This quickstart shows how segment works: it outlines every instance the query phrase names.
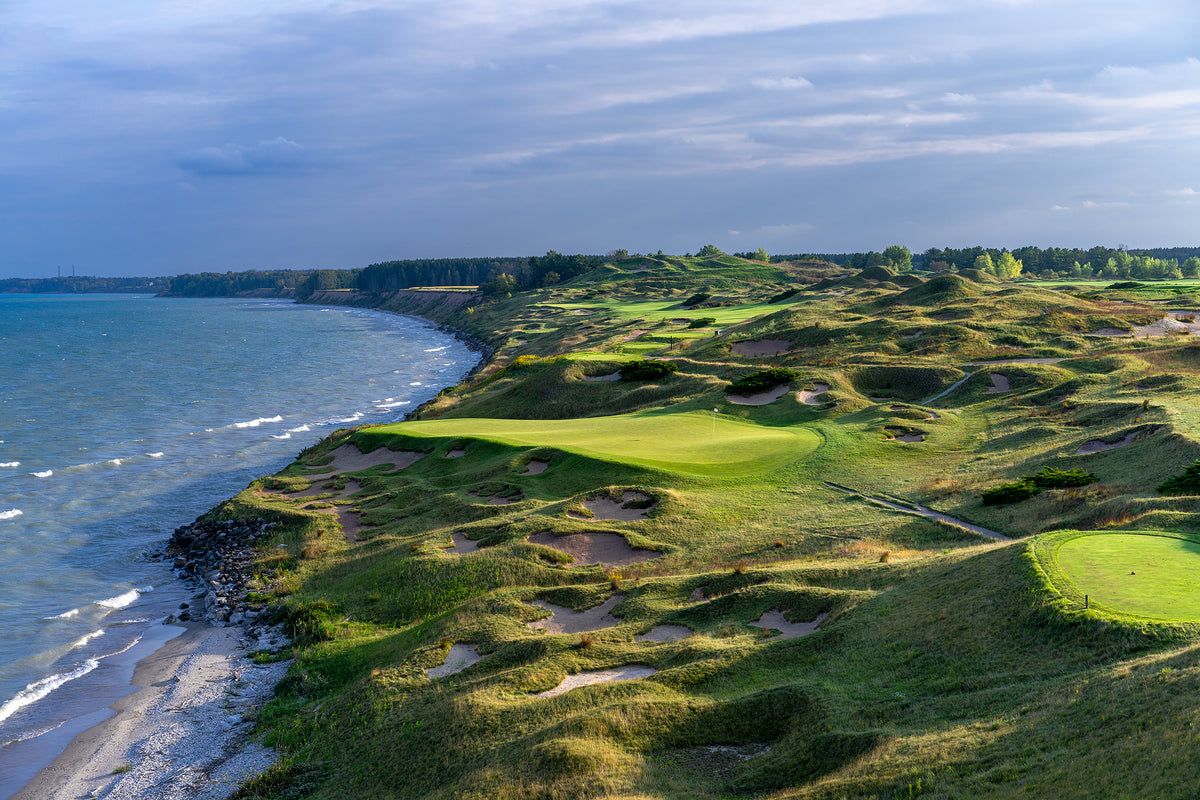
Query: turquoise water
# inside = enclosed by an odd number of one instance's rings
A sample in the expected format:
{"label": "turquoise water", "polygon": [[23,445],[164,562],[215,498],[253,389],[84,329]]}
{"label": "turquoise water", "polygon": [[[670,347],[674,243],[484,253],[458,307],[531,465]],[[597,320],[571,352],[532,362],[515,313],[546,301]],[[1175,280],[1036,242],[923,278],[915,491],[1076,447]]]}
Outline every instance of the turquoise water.
{"label": "turquoise water", "polygon": [[143,558],[174,531],[260,476],[281,469],[301,450],[340,427],[395,421],[447,385],[457,382],[478,359],[461,343],[419,320],[376,312],[299,305],[277,300],[163,299],[146,296],[0,296],[0,798],[19,787],[12,761],[41,737],[119,697],[121,677],[111,666],[188,595],[163,564]]}

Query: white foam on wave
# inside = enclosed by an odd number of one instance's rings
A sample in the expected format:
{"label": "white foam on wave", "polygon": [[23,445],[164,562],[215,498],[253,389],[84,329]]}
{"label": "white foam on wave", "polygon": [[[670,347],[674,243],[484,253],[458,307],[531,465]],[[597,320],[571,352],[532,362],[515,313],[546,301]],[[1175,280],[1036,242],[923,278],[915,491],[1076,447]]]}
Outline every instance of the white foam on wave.
{"label": "white foam on wave", "polygon": [[78,616],[80,612],[80,608],[73,608],[67,611],[49,618],[47,619],[69,619]]}
{"label": "white foam on wave", "polygon": [[285,433],[281,435],[272,435],[271,438],[280,440],[293,438],[291,433]]}
{"label": "white foam on wave", "polygon": [[56,689],[69,682],[84,676],[98,667],[100,663],[94,659],[89,659],[71,672],[52,675],[28,685],[0,707],[0,722],[5,720],[21,709],[44,698]]}
{"label": "white foam on wave", "polygon": [[123,459],[119,458],[114,459],[110,459],[107,463],[117,466],[119,466],[123,463]]}
{"label": "white foam on wave", "polygon": [[448,349],[448,346],[442,346],[440,347],[425,349],[424,352],[429,353],[440,352]]}
{"label": "white foam on wave", "polygon": [[377,408],[384,409],[389,409],[411,404],[411,400],[405,400],[401,401],[386,402],[377,404]]}
{"label": "white foam on wave", "polygon": [[412,382],[408,385],[415,387],[424,385],[419,381],[415,381],[417,382]]}
{"label": "white foam on wave", "polygon": [[145,454],[151,458],[162,458],[165,454],[162,452],[149,452]]}
{"label": "white foam on wave", "polygon": [[304,425],[292,429],[288,429],[288,432],[293,433],[304,432],[308,432],[311,430],[309,425]]}
{"label": "white foam on wave", "polygon": [[361,412],[356,412],[353,416],[346,418],[332,420],[336,423],[350,423],[355,422],[362,419],[363,415]]}
{"label": "white foam on wave", "polygon": [[30,474],[35,477],[42,478],[49,477],[53,475],[53,470],[47,470],[43,471],[36,471]]}
{"label": "white foam on wave", "polygon": [[13,519],[22,515],[24,513],[19,509],[13,508],[5,512],[0,512],[0,520],[4,520]]}
{"label": "white foam on wave", "polygon": [[115,610],[126,607],[131,604],[144,592],[153,591],[153,585],[139,589],[136,588],[114,597],[102,600],[95,601],[96,605]]}
{"label": "white foam on wave", "polygon": [[277,415],[270,418],[258,418],[250,421],[234,423],[234,427],[239,428],[257,427],[263,424],[282,422],[283,420],[282,416]]}
{"label": "white foam on wave", "polygon": [[0,462],[0,468],[14,468],[20,466],[20,461],[12,461],[10,462]]}
{"label": "white foam on wave", "polygon": [[72,649],[78,649],[83,647],[93,640],[104,635],[104,629],[99,629],[84,636],[77,640],[71,645]]}

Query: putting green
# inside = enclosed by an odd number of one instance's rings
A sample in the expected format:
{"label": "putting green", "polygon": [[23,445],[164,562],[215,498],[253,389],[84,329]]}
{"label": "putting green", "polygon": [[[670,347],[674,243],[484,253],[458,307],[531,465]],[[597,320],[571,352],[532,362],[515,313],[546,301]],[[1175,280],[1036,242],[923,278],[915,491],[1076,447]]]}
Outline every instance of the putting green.
{"label": "putting green", "polygon": [[708,476],[743,475],[770,470],[810,455],[821,443],[821,437],[811,429],[765,427],[733,418],[717,417],[705,412],[624,415],[562,420],[533,420],[469,418],[414,421],[385,426],[379,430],[414,437],[465,437],[485,439],[522,447],[551,447],[580,454],[676,472]]}
{"label": "putting green", "polygon": [[1058,569],[1082,592],[1088,595],[1091,603],[1105,610],[1166,621],[1200,622],[1200,541],[1172,534],[1147,532],[1082,535],[1063,542],[1054,554]]}

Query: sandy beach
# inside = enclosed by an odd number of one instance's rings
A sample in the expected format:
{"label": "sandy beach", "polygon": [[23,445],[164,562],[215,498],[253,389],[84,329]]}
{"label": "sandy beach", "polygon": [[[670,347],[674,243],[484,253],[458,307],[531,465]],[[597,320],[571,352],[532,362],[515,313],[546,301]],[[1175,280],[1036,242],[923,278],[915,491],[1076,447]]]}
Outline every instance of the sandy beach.
{"label": "sandy beach", "polygon": [[215,627],[201,621],[165,627],[182,627],[184,631],[138,662],[131,681],[136,690],[112,704],[113,716],[77,735],[57,758],[14,796],[14,800],[72,800],[88,797],[128,800],[217,800],[231,795],[244,780],[265,770],[275,759],[274,752],[248,740],[257,709],[271,697],[274,685],[282,678],[291,662],[256,665],[245,656],[256,649],[270,649],[286,643],[277,629],[262,629],[258,638],[241,627]]}

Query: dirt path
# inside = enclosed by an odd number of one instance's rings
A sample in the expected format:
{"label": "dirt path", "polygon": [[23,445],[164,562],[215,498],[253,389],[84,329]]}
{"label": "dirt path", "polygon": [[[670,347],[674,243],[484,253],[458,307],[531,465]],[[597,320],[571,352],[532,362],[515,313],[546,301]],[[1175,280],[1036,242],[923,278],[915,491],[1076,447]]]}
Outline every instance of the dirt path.
{"label": "dirt path", "polygon": [[927,518],[950,526],[967,530],[978,535],[997,540],[1009,541],[1010,537],[998,532],[985,528],[917,504],[897,498],[884,499],[827,481],[825,485],[837,490],[860,498],[869,503],[898,512]]}

